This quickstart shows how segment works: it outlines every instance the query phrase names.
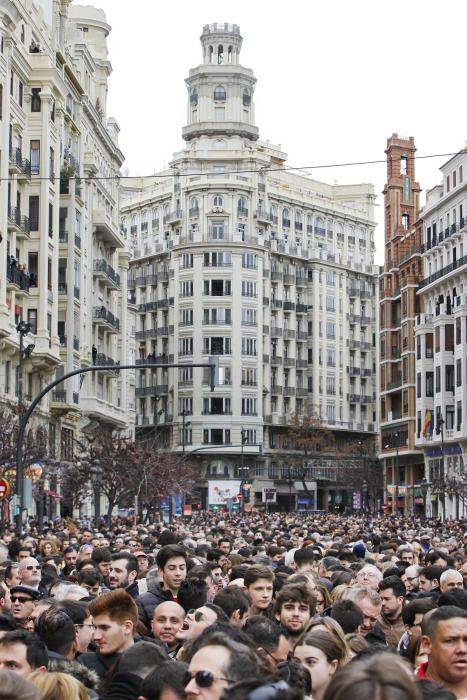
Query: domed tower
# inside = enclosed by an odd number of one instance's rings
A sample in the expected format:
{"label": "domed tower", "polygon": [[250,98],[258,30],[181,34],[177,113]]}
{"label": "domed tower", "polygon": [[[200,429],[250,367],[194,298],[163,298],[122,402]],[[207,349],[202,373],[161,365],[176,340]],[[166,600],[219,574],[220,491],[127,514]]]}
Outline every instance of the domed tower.
{"label": "domed tower", "polygon": [[227,139],[237,141],[242,139],[257,140],[259,135],[258,130],[255,125],[253,96],[256,83],[252,70],[241,66],[239,62],[242,39],[238,25],[226,23],[215,23],[204,26],[201,40],[203,55],[203,63],[191,70],[186,82],[189,97],[187,118],[188,124],[183,130],[182,135],[186,141],[201,139],[200,147],[213,148],[213,143]]}

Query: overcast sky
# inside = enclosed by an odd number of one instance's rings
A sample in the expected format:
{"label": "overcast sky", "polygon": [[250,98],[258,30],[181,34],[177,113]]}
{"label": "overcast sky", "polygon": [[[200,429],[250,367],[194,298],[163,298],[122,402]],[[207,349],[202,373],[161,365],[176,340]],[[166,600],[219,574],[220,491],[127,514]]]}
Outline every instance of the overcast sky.
{"label": "overcast sky", "polygon": [[[465,40],[462,32],[466,27],[467,7],[465,0],[396,0],[386,3],[375,0],[297,0],[261,2],[254,0],[91,0],[91,4],[104,9],[112,30],[109,39],[110,58],[114,71],[110,79],[109,114],[116,117],[121,127],[120,141],[130,175],[150,174],[164,168],[174,152],[182,149],[181,128],[185,125],[187,95],[184,80],[190,68],[203,61],[199,39],[204,23],[228,21],[239,24],[244,41],[241,56],[242,64],[252,68],[258,81],[255,94],[256,120],[261,139],[278,144],[288,153],[290,166],[306,166],[379,160],[385,158],[386,139],[394,132],[415,137],[419,156],[457,152],[464,146],[467,135],[467,91],[465,81]],[[325,169],[313,168],[312,177],[330,182],[373,182],[378,196],[377,221],[382,221],[382,190],[386,175],[385,163]],[[439,182],[438,168],[448,157],[419,160],[416,166],[417,178],[425,191]],[[377,262],[382,262],[382,225],[376,232]]]}

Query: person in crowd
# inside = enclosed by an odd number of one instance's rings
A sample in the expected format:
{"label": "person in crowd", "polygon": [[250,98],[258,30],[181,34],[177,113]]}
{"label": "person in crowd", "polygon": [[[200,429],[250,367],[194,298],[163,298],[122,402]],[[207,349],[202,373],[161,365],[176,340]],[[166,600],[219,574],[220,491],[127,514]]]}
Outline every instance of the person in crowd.
{"label": "person in crowd", "polygon": [[380,595],[373,589],[360,586],[356,586],[346,590],[342,599],[351,600],[359,607],[363,614],[363,622],[360,626],[359,631],[366,639],[369,645],[376,644],[386,644],[384,633],[378,623],[381,612],[382,605]]}
{"label": "person in crowd", "polygon": [[246,570],[244,578],[244,585],[247,593],[250,599],[249,615],[266,614],[270,614],[273,595],[273,589],[274,573],[270,567],[258,565],[253,565]]}
{"label": "person in crowd", "polygon": [[185,580],[187,571],[187,555],[185,550],[181,547],[177,545],[166,545],[160,549],[155,560],[162,577],[162,581],[154,583],[150,588],[148,586],[148,591],[137,598],[137,602],[139,618],[142,624],[149,630],[155,607],[160,603],[167,600],[173,600],[178,603],[177,596],[181,583]]}
{"label": "person in crowd", "polygon": [[160,641],[165,645],[170,656],[175,656],[180,644],[180,640],[176,637],[184,623],[185,617],[185,611],[179,604],[172,601],[165,601],[157,606],[154,611],[151,628],[154,638]]}
{"label": "person in crowd", "polygon": [[419,667],[416,675],[420,678],[427,678],[446,687],[454,693],[458,699],[467,697],[467,611],[461,609],[454,606],[444,606],[433,610],[426,614],[421,623],[423,644],[428,660]]}
{"label": "person in crowd", "polygon": [[38,692],[34,685],[17,673],[6,670],[0,670],[0,700],[40,700]]}
{"label": "person in crowd", "polygon": [[364,620],[364,615],[360,607],[353,601],[348,599],[344,599],[333,604],[331,608],[330,617],[340,624],[344,633],[346,634],[358,634]]}
{"label": "person in crowd", "polygon": [[417,596],[419,589],[419,575],[422,567],[418,565],[413,565],[406,568],[401,578],[406,588],[406,598],[411,599],[415,598]]}
{"label": "person in crowd", "polygon": [[102,577],[102,583],[105,588],[109,589],[109,576],[111,564],[111,553],[109,549],[105,547],[94,548],[91,558],[96,564],[99,572]]}
{"label": "person in crowd", "polygon": [[139,595],[137,578],[139,570],[138,561],[134,555],[126,552],[119,552],[112,555],[111,559],[109,575],[109,586],[110,590],[115,590],[119,588],[123,589],[131,596],[136,599]]}
{"label": "person in crowd", "polygon": [[133,598],[122,588],[103,594],[89,604],[89,610],[93,618],[94,630],[92,642],[97,646],[97,651],[83,653],[78,658],[80,663],[96,672],[101,679],[105,678],[110,668],[118,659],[123,652],[134,644],[134,632],[138,618],[137,606]]}
{"label": "person in crowd", "polygon": [[440,583],[440,579],[444,569],[442,566],[434,565],[429,565],[422,568],[419,573],[419,593],[425,597],[431,597],[436,601],[441,592],[439,587]]}
{"label": "person in crowd", "polygon": [[141,693],[139,700],[185,700],[185,689],[188,666],[183,663],[175,661],[161,663],[157,668],[147,675],[142,684]]}
{"label": "person in crowd", "polygon": [[77,551],[74,547],[70,546],[64,550],[63,555],[64,566],[63,566],[60,574],[61,578],[65,578],[72,575],[76,568],[77,555]]}
{"label": "person in crowd", "polygon": [[334,637],[326,631],[313,629],[302,636],[297,643],[294,650],[294,658],[301,662],[310,672],[312,684],[313,700],[322,700],[326,690],[333,676],[343,661],[345,654],[345,649],[343,645],[339,645]]}
{"label": "person in crowd", "polygon": [[270,669],[273,674],[278,664],[287,661],[292,651],[292,643],[290,638],[286,636],[278,623],[262,615],[248,617],[244,630],[250,639],[254,642],[257,652],[263,659],[265,663]]}
{"label": "person in crowd", "polygon": [[13,586],[10,590],[11,608],[12,616],[18,627],[27,628],[28,620],[35,606],[35,602],[40,599],[40,592],[36,589],[23,585]]}
{"label": "person in crowd", "polygon": [[464,585],[463,578],[462,574],[458,571],[454,569],[446,569],[441,575],[439,580],[440,586],[440,592],[445,593],[451,590],[456,588],[463,589]]}
{"label": "person in crowd", "polygon": [[378,620],[380,626],[385,636],[387,644],[392,650],[396,650],[399,644],[401,638],[405,631],[404,623],[402,615],[404,605],[406,590],[405,586],[401,579],[397,576],[390,576],[380,581],[378,590],[381,600],[382,607]]}
{"label": "person in crowd", "polygon": [[248,596],[238,587],[233,586],[224,588],[217,593],[213,600],[214,604],[219,606],[228,616],[230,624],[239,628],[243,628],[247,619],[250,603]]}
{"label": "person in crowd", "polygon": [[26,676],[34,670],[39,670],[46,671],[49,659],[46,647],[42,640],[36,634],[23,630],[17,630],[8,632],[0,637],[0,670],[8,670]]}
{"label": "person in crowd", "polygon": [[367,587],[373,589],[377,591],[380,582],[382,578],[382,573],[375,565],[367,564],[357,571],[355,575],[355,580],[357,585]]}
{"label": "person in crowd", "polygon": [[88,700],[89,696],[84,685],[75,678],[68,674],[55,672],[43,673],[36,671],[29,675],[28,680],[36,687],[40,694],[40,699],[63,700]]}
{"label": "person in crowd", "polygon": [[35,631],[47,647],[49,659],[54,659],[58,658],[71,659],[75,657],[75,626],[72,619],[64,609],[57,607],[50,607],[41,614],[38,619],[35,627]]}
{"label": "person in crowd", "polygon": [[37,559],[29,556],[20,561],[19,570],[19,576],[21,583],[21,585],[39,591],[42,574],[41,573],[41,566]]}
{"label": "person in crowd", "polygon": [[276,598],[274,617],[278,621],[286,635],[293,640],[297,640],[300,635],[305,631],[312,617],[315,613],[315,596],[305,585],[293,584],[282,586]]}

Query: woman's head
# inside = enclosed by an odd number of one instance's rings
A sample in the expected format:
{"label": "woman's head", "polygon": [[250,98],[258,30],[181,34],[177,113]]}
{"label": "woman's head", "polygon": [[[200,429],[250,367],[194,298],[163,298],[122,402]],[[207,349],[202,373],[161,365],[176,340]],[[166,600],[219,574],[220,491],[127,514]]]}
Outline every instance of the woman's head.
{"label": "woman's head", "polygon": [[331,599],[328,591],[325,585],[321,583],[317,583],[315,591],[316,601],[316,612],[318,615],[322,615],[325,609],[331,606]]}
{"label": "woman's head", "polygon": [[335,673],[346,657],[346,649],[344,644],[329,632],[324,630],[313,630],[302,635],[297,644],[294,651],[294,658],[301,662],[309,671],[311,676],[313,692],[315,694],[321,695]]}
{"label": "woman's head", "polygon": [[54,672],[50,672],[44,673],[40,671],[35,671],[28,676],[28,680],[38,689],[42,700],[89,700],[89,696],[84,685],[73,677],[64,673]]}

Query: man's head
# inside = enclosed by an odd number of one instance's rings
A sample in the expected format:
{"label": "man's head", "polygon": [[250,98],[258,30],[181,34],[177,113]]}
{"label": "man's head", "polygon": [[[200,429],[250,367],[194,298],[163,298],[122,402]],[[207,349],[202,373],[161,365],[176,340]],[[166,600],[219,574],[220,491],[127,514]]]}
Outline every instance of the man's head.
{"label": "man's head", "polygon": [[100,575],[105,578],[108,577],[110,571],[112,555],[109,549],[105,547],[100,547],[94,549],[92,553],[92,559],[97,565]]}
{"label": "man's head", "polygon": [[242,628],[246,621],[250,603],[248,596],[237,586],[230,586],[223,589],[217,593],[212,602],[219,606],[225,612],[229,619],[231,625]]}
{"label": "man's head", "polygon": [[261,667],[253,649],[230,638],[225,632],[217,631],[204,638],[202,646],[192,655],[187,676],[185,689],[187,700],[219,700],[229,686],[247,677],[261,677]]}
{"label": "man's head", "polygon": [[132,597],[120,587],[115,590],[103,594],[89,604],[89,610],[93,618],[95,628],[93,636],[93,640],[101,654],[120,653],[133,644],[133,636],[138,617],[138,613],[136,604]]}
{"label": "man's head", "polygon": [[178,644],[176,636],[183,624],[185,617],[185,611],[179,604],[172,601],[166,601],[159,604],[154,611],[151,627],[154,637],[166,644],[169,650],[175,649]]}
{"label": "man's head", "polygon": [[187,555],[184,549],[177,545],[165,545],[159,551],[156,558],[158,568],[162,575],[163,588],[170,591],[175,596],[181,584],[186,579],[187,567]]}
{"label": "man's head", "polygon": [[48,665],[48,656],[46,647],[42,640],[35,634],[22,630],[15,630],[17,631],[7,632],[0,639],[0,669],[12,671],[24,676],[37,669],[46,670]]}
{"label": "man's head", "polygon": [[275,608],[275,617],[287,634],[293,637],[297,637],[305,630],[312,616],[314,615],[316,607],[314,595],[306,585],[290,584],[282,587],[277,596]]}
{"label": "man's head", "polygon": [[249,617],[245,625],[245,631],[255,644],[258,653],[264,660],[273,673],[277,664],[287,660],[288,655],[292,648],[291,640],[284,635],[279,624],[261,614]]}
{"label": "man's head", "polygon": [[357,633],[363,624],[364,616],[360,607],[352,600],[345,599],[337,601],[332,605],[331,612],[331,618],[337,621],[341,626],[345,634]]}
{"label": "man's head", "polygon": [[184,642],[191,641],[198,638],[203,631],[208,627],[215,624],[220,621],[224,622],[228,622],[227,616],[218,606],[211,603],[207,603],[195,610],[190,610],[186,615],[182,626],[177,633],[177,639]]}
{"label": "man's head", "polygon": [[359,587],[353,587],[344,592],[343,598],[351,600],[357,604],[363,614],[363,622],[360,627],[360,634],[366,636],[375,626],[381,611],[381,598],[379,594],[371,588]]}
{"label": "man's head", "polygon": [[73,621],[65,610],[53,607],[50,607],[39,616],[36,626],[36,631],[49,650],[58,653],[67,658],[74,658],[73,647],[75,639],[75,626]]}
{"label": "man's head", "polygon": [[303,547],[296,550],[293,555],[294,563],[294,568],[299,571],[314,568],[316,562],[318,557],[311,547]]}
{"label": "man's head", "polygon": [[30,615],[35,606],[35,602],[41,597],[37,590],[26,586],[21,585],[13,587],[10,591],[11,603],[11,613],[17,624],[21,626],[25,627],[27,623],[27,619]]}
{"label": "man's head", "polygon": [[447,569],[441,574],[440,579],[440,589],[442,593],[443,593],[456,588],[463,589],[464,584],[462,574],[458,571],[454,569]]}
{"label": "man's head", "polygon": [[231,543],[229,539],[227,538],[220,538],[218,542],[218,549],[226,555],[230,555],[229,554],[231,550]]}
{"label": "man's head", "polygon": [[409,636],[415,635],[419,635],[421,631],[421,624],[424,617],[428,612],[434,608],[434,604],[431,598],[419,598],[407,603],[402,610],[402,617],[406,631]]}
{"label": "man's head", "polygon": [[380,570],[375,566],[371,564],[366,564],[356,573],[355,578],[357,585],[377,590],[380,582],[382,578],[382,574]]}
{"label": "man's head", "polygon": [[120,588],[124,589],[130,586],[135,580],[138,574],[138,563],[134,555],[124,552],[120,552],[112,555],[111,559],[109,577],[109,588],[113,590]]}
{"label": "man's head", "polygon": [[401,578],[405,585],[406,591],[408,593],[414,593],[418,591],[419,587],[419,574],[421,567],[417,565],[411,565],[413,566],[408,566]]}
{"label": "man's head", "polygon": [[403,545],[397,549],[397,554],[400,560],[409,565],[413,565],[415,562],[415,554],[412,546],[408,545]]}
{"label": "man's head", "polygon": [[273,595],[273,587],[274,575],[272,571],[269,567],[258,565],[254,565],[249,567],[245,573],[244,580],[244,584],[251,601],[251,608],[253,613],[257,613],[267,609],[271,603]]}
{"label": "man's head", "polygon": [[185,700],[185,687],[186,665],[176,661],[171,660],[162,663],[155,669],[144,679],[139,700]]}
{"label": "man's head", "polygon": [[426,593],[430,593],[431,591],[439,589],[439,582],[444,569],[443,567],[435,565],[430,565],[421,569],[419,576],[419,591]]}
{"label": "man's head", "polygon": [[388,620],[396,620],[401,614],[404,603],[406,591],[405,585],[398,576],[388,576],[388,577],[379,582],[379,589],[378,591],[381,598],[382,606],[382,612]]}
{"label": "man's head", "polygon": [[449,688],[458,687],[461,683],[464,687],[467,680],[467,612],[454,606],[444,606],[433,610],[426,615],[422,622],[422,641],[428,657],[428,671],[430,678],[434,678]]}
{"label": "man's head", "polygon": [[64,551],[64,562],[68,569],[72,571],[75,567],[78,555],[76,549],[72,547],[67,547]]}
{"label": "man's head", "polygon": [[38,588],[41,580],[41,568],[39,562],[33,557],[30,556],[25,558],[20,562],[19,571],[19,576],[21,580],[21,584],[33,588]]}

